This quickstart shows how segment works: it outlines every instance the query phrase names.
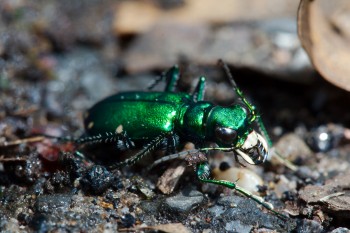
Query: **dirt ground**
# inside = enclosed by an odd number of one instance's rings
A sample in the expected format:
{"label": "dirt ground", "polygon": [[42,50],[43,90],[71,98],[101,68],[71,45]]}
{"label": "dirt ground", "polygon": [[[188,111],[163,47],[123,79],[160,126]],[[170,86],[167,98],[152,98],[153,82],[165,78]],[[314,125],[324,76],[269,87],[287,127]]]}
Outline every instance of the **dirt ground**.
{"label": "dirt ground", "polygon": [[[251,232],[349,232],[350,200],[350,113],[348,109],[349,93],[325,81],[313,68],[300,44],[296,31],[298,1],[261,0],[249,2],[223,0],[220,5],[211,1],[176,1],[172,0],[128,1],[97,0],[75,1],[43,1],[5,0],[0,2],[0,232]],[[237,99],[222,69],[216,63],[221,58],[229,65],[237,83],[247,97],[257,108],[274,143],[267,161],[260,165],[239,164],[231,153],[212,153],[207,155],[213,168],[213,176],[229,172],[227,176],[239,176],[232,179],[273,205],[287,219],[282,219],[255,202],[235,192],[215,185],[202,184],[197,179],[193,168],[180,160],[169,161],[151,168],[152,162],[164,155],[164,150],[158,150],[132,167],[126,166],[113,172],[107,167],[139,150],[122,152],[112,144],[80,146],[66,140],[60,141],[39,136],[43,134],[64,137],[79,137],[84,134],[83,115],[95,102],[115,93],[130,90],[143,91],[164,71],[176,64],[180,66],[181,76],[176,89],[180,92],[191,92],[201,75],[207,78],[205,99],[219,105],[230,105]],[[281,158],[294,164],[290,165],[281,162]],[[155,90],[163,90],[162,84]]]}

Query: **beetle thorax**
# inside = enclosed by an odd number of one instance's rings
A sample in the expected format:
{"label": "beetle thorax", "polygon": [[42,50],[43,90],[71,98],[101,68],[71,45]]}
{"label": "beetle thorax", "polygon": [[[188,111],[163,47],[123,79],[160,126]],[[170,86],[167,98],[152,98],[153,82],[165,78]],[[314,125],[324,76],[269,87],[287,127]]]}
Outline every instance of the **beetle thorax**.
{"label": "beetle thorax", "polygon": [[199,102],[183,105],[177,120],[178,127],[175,128],[180,129],[178,133],[185,137],[188,140],[202,140],[206,139],[206,120],[210,111],[213,107],[213,104],[205,101],[201,101]]}
{"label": "beetle thorax", "polygon": [[234,147],[243,142],[251,130],[246,110],[242,106],[238,105],[234,105],[227,107],[217,106],[212,109],[208,115],[206,123],[206,131],[207,139],[216,143],[220,146],[227,146]]}

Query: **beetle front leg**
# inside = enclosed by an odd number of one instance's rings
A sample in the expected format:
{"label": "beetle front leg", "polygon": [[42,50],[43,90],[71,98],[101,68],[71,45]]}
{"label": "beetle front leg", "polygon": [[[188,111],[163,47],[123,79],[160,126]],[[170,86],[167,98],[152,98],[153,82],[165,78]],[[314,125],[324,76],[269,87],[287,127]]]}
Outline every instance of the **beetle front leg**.
{"label": "beetle front leg", "polygon": [[154,82],[150,84],[147,89],[150,90],[151,90],[156,86],[162,81],[165,79],[166,81],[165,92],[174,92],[175,88],[176,85],[179,78],[179,70],[178,66],[175,65],[167,71],[162,73],[161,76],[153,81]]}
{"label": "beetle front leg", "polygon": [[237,191],[243,195],[251,199],[257,203],[261,205],[273,213],[278,217],[284,220],[285,220],[289,217],[287,217],[276,211],[274,209],[272,204],[264,201],[261,197],[257,196],[246,190],[238,186],[234,183],[229,181],[223,180],[219,180],[209,179],[210,172],[210,166],[208,162],[198,163],[197,166],[196,173],[197,177],[201,182],[210,183],[223,186],[229,188],[229,189],[233,189]]}
{"label": "beetle front leg", "polygon": [[192,94],[192,97],[195,102],[200,101],[204,99],[205,90],[205,86],[206,82],[205,77],[201,76],[203,77],[200,77],[196,87]]}

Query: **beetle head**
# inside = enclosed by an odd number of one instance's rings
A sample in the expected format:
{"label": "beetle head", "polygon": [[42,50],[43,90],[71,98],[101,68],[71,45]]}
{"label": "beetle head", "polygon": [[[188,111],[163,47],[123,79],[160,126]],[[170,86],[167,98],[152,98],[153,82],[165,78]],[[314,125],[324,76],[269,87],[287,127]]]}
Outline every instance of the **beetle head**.
{"label": "beetle head", "polygon": [[263,136],[251,128],[253,123],[250,116],[250,112],[245,109],[245,107],[237,104],[229,107],[225,107],[217,106],[213,108],[208,117],[207,124],[207,130],[211,130],[211,139],[222,148],[226,148],[226,151],[234,151],[240,155],[247,163],[256,165],[264,162],[268,155],[268,146],[266,141]]}

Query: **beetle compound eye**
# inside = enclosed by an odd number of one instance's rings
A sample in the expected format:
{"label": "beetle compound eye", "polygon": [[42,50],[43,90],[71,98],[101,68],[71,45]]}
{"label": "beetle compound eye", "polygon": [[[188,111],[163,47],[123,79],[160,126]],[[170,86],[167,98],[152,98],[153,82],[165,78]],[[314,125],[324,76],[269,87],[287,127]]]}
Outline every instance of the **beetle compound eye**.
{"label": "beetle compound eye", "polygon": [[215,135],[218,139],[224,143],[230,144],[231,143],[235,140],[237,136],[237,132],[235,130],[228,128],[220,127],[216,127],[215,131]]}

